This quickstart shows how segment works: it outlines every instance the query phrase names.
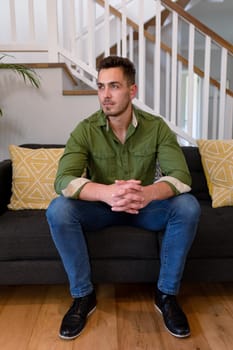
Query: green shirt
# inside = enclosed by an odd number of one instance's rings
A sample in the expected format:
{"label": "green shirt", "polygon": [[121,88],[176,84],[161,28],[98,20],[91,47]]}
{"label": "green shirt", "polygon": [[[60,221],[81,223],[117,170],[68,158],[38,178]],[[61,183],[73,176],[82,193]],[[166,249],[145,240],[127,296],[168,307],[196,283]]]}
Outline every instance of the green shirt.
{"label": "green shirt", "polygon": [[60,160],[55,183],[55,189],[58,194],[63,194],[69,197],[77,197],[82,187],[88,180],[83,178],[83,172],[87,168],[88,178],[94,182],[104,184],[112,184],[116,180],[123,180],[134,179],[141,180],[142,185],[147,185],[152,184],[155,180],[156,165],[158,161],[163,174],[162,180],[167,181],[177,194],[183,192],[190,190],[191,178],[183,153],[176,139],[176,137],[162,118],[147,113],[134,107],[134,115],[136,118],[136,123],[132,122],[129,126],[127,131],[125,143],[120,142],[113,132],[104,113],[100,110],[88,118],[80,122],[71,134],[66,146],[64,153]]}

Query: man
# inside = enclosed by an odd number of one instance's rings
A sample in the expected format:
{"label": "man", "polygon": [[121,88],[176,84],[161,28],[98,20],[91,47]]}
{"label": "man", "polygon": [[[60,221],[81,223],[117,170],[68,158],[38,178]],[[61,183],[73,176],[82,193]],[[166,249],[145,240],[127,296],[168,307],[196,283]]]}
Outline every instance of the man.
{"label": "man", "polygon": [[[88,316],[96,308],[96,297],[91,278],[91,270],[84,232],[122,223],[156,231],[164,231],[161,253],[161,266],[155,293],[155,306],[162,313],[165,325],[169,332],[178,337],[187,337],[190,333],[188,321],[176,299],[187,254],[195,236],[200,210],[197,200],[189,193],[191,181],[189,172],[181,149],[177,142],[176,138],[162,118],[151,115],[135,108],[132,102],[137,90],[134,65],[126,58],[111,56],[101,61],[98,71],[98,93],[101,109],[80,123],[71,134],[60,162],[55,182],[55,189],[60,196],[52,201],[47,211],[47,216],[52,236],[62,260],[69,279],[71,294],[74,300],[70,308],[64,317],[60,329],[60,337],[64,339],[75,339],[84,328]],[[154,181],[157,158],[164,175],[158,180]],[[88,169],[89,179],[82,177],[84,169]]]}

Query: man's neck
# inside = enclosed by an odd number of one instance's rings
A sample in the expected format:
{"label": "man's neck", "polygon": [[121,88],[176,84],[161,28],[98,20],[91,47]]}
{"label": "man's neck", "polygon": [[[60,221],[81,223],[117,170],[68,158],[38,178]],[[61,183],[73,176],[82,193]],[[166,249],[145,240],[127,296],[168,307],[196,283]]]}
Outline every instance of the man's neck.
{"label": "man's neck", "polygon": [[121,142],[122,144],[125,142],[126,136],[127,131],[129,126],[132,121],[132,110],[130,114],[129,112],[127,115],[116,116],[112,117],[108,117],[110,127],[114,133]]}

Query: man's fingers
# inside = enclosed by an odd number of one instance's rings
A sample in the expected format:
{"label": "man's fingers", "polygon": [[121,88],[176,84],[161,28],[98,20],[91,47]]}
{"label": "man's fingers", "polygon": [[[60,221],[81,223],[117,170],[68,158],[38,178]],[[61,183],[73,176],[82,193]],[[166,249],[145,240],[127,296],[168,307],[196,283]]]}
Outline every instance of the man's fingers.
{"label": "man's fingers", "polygon": [[139,205],[143,203],[144,202],[144,198],[141,196],[137,196],[139,195],[129,193],[123,196],[119,196],[115,195],[111,196],[113,197],[113,202],[115,206],[128,206],[132,204],[133,205]]}
{"label": "man's fingers", "polygon": [[115,183],[119,185],[123,184],[132,183],[137,184],[141,184],[141,180],[129,179],[131,180],[115,180]]}
{"label": "man's fingers", "polygon": [[137,209],[122,207],[112,207],[111,210],[117,212],[124,212],[132,214],[138,214],[139,212],[139,210]]}

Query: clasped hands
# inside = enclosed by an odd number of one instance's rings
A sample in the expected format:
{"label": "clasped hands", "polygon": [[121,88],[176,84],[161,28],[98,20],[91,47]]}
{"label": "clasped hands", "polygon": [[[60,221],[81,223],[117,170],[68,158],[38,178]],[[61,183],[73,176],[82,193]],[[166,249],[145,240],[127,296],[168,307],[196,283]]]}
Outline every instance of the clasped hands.
{"label": "clasped hands", "polygon": [[116,180],[114,184],[110,185],[111,187],[111,196],[110,203],[112,211],[120,212],[121,211],[132,214],[138,214],[140,209],[146,206],[150,201],[146,198],[145,189],[146,188],[141,185],[141,181],[132,179],[133,180]]}

